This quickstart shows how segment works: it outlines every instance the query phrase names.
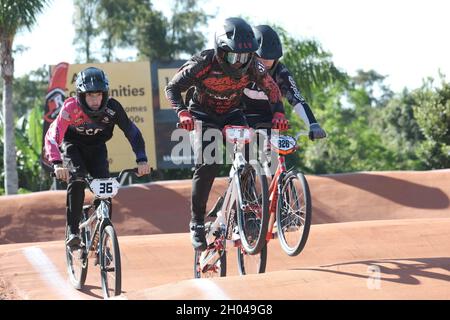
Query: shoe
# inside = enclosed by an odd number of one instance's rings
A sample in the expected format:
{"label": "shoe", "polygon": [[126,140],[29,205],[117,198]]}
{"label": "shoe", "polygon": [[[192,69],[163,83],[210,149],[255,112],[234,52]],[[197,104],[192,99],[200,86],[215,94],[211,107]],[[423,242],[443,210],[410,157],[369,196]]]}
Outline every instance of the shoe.
{"label": "shoe", "polygon": [[73,247],[79,246],[81,242],[81,239],[78,234],[72,233],[68,236],[68,237],[66,241],[66,246]]}
{"label": "shoe", "polygon": [[197,223],[191,222],[189,226],[190,226],[191,241],[193,246],[195,250],[200,251],[205,251],[207,247],[207,245],[205,235],[205,225],[202,223]]}

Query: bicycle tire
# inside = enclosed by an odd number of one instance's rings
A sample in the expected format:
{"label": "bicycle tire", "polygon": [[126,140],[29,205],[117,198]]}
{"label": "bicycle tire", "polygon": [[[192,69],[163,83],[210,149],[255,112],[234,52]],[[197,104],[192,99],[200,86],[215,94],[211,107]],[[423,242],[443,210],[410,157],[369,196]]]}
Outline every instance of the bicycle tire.
{"label": "bicycle tire", "polygon": [[[120,295],[121,291],[121,263],[119,245],[115,230],[111,224],[107,224],[101,232],[99,248],[99,255],[101,275],[101,283],[104,297],[106,298],[111,296]],[[109,281],[109,275],[111,275],[114,274],[113,281]],[[110,243],[113,247],[107,245],[108,239],[112,239]]]}
{"label": "bicycle tire", "polygon": [[250,255],[246,253],[241,246],[237,247],[237,251],[238,269],[240,275],[264,273],[266,268],[267,258],[267,242],[266,244],[257,255]]}
{"label": "bicycle tire", "polygon": [[[74,254],[74,250],[67,246],[65,246],[67,266],[68,276],[69,274],[69,279],[74,288],[80,290],[83,288],[87,276],[88,266],[88,256],[85,247],[81,247],[77,250],[78,252]],[[66,239],[69,232],[69,228],[67,225],[66,230]],[[82,239],[84,239],[84,231],[82,231]]]}
{"label": "bicycle tire", "polygon": [[[278,236],[282,249],[290,256],[296,256],[303,250],[306,244],[309,234],[312,217],[312,207],[310,191],[307,181],[303,174],[295,170],[287,173],[282,182],[281,193],[278,197],[276,213],[277,227]],[[294,197],[293,195],[300,195],[300,197],[296,197],[294,201],[291,201]],[[301,193],[296,189],[302,189]],[[293,238],[292,242],[288,239]],[[297,211],[301,213],[298,216]]]}
{"label": "bicycle tire", "polygon": [[[240,174],[239,179],[243,203],[246,204],[251,203],[248,207],[255,206],[256,210],[251,209],[244,213],[237,197],[236,201],[237,219],[241,245],[246,252],[251,255],[258,254],[266,244],[266,236],[268,227],[269,215],[268,186],[266,176],[261,174],[261,170],[259,166],[254,167],[248,163]],[[260,190],[260,194],[256,193]]]}

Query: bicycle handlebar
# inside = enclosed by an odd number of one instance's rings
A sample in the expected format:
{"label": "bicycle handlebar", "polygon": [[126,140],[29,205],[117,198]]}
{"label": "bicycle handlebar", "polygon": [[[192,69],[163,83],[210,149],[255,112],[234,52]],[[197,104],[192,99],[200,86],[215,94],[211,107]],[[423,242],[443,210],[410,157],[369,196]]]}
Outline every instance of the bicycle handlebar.
{"label": "bicycle handlebar", "polygon": [[[256,130],[261,129],[272,129],[272,125],[270,123],[262,122],[264,123],[259,123],[255,124],[255,126]],[[295,136],[295,140],[299,140],[297,139],[301,136],[305,136],[309,137],[310,132],[305,130],[303,131],[299,131]],[[288,125],[288,129],[292,128],[290,127],[292,126]]]}
{"label": "bicycle handlebar", "polygon": [[[220,127],[211,123],[208,123],[202,122],[202,126],[205,128],[209,128],[218,129],[220,130]],[[176,124],[176,128],[181,128],[181,125],[178,121]]]}
{"label": "bicycle handlebar", "polygon": [[[111,178],[115,178],[119,183],[122,177],[125,173],[134,173],[136,176],[138,172],[138,168],[136,166],[135,168],[131,168],[122,170],[119,174],[119,175],[115,177],[111,177]],[[80,176],[80,178],[88,184],[93,180],[96,178],[92,178],[84,176]],[[51,177],[56,177],[55,173],[53,172],[51,172]],[[69,171],[69,175],[73,176],[74,175],[73,173]],[[151,168],[151,171],[153,171],[153,168]]]}
{"label": "bicycle handlebar", "polygon": [[[263,123],[259,123],[255,124],[255,130],[262,129],[273,129],[271,123],[261,122]],[[301,136],[305,136],[309,137],[310,133],[311,132],[304,130],[306,131],[299,131],[295,136],[295,140],[299,140],[297,139]],[[206,127],[213,128],[215,128],[219,129],[219,127],[212,124],[207,123],[203,125]],[[181,125],[178,121],[176,125],[177,128],[181,128]],[[292,126],[288,125],[288,129],[292,128],[290,127]]]}

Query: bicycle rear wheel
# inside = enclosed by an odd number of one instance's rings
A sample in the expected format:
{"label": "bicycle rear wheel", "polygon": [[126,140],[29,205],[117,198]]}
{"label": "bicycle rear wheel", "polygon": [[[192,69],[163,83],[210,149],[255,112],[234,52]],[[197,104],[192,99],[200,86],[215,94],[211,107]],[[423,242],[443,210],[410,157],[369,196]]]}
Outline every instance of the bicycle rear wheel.
{"label": "bicycle rear wheel", "polygon": [[281,193],[278,198],[278,202],[276,214],[277,224],[277,230],[280,243],[284,251],[290,256],[296,256],[303,250],[308,238],[312,216],[312,212],[311,197],[308,184],[303,174],[294,170],[287,173],[282,182]]}
{"label": "bicycle rear wheel", "polygon": [[[67,269],[70,281],[74,287],[74,288],[79,290],[82,289],[86,279],[88,268],[88,261],[87,254],[85,246],[73,248],[65,246],[66,253]],[[66,232],[66,239],[69,232],[69,228],[67,225]],[[81,235],[84,240],[84,230],[83,230]]]}
{"label": "bicycle rear wheel", "polygon": [[240,175],[240,187],[243,203],[240,204],[237,198],[237,216],[240,239],[243,248],[249,255],[258,254],[266,244],[266,237],[268,226],[269,215],[268,196],[268,188],[266,176],[261,174],[261,169],[247,164]]}
{"label": "bicycle rear wheel", "polygon": [[102,230],[100,240],[99,255],[101,274],[101,280],[103,292],[105,298],[112,296],[119,295],[121,292],[121,265],[120,252],[116,233],[112,225],[108,225]]}
{"label": "bicycle rear wheel", "polygon": [[261,250],[258,254],[253,255],[249,255],[241,246],[237,247],[238,268],[240,276],[241,275],[256,274],[265,272],[267,260],[267,243]]}

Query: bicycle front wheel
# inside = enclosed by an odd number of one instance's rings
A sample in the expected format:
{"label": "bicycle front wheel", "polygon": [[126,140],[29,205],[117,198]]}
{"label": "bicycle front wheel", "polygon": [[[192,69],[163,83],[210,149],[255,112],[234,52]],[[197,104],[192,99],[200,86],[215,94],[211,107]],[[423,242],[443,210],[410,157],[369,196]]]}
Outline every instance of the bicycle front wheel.
{"label": "bicycle front wheel", "polygon": [[258,254],[253,255],[249,255],[241,246],[237,247],[238,268],[240,276],[241,275],[256,274],[265,272],[267,260],[267,243]]}
{"label": "bicycle front wheel", "polygon": [[[81,246],[73,248],[65,246],[66,254],[67,268],[70,282],[71,282],[75,289],[82,289],[86,279],[88,268],[88,261],[87,254],[85,246]],[[66,229],[66,239],[69,232],[69,226]],[[84,231],[83,229],[82,234],[84,240]]]}
{"label": "bicycle front wheel", "polygon": [[239,233],[241,245],[246,252],[251,255],[258,254],[266,244],[266,237],[268,226],[269,215],[268,196],[268,188],[266,176],[261,174],[261,168],[247,164],[239,176],[240,190],[242,197],[242,204],[236,198],[236,205]]}
{"label": "bicycle front wheel", "polygon": [[312,216],[312,208],[310,191],[306,179],[302,173],[296,171],[292,171],[287,173],[282,181],[281,194],[279,194],[276,215],[278,236],[283,250],[290,256],[296,256],[301,252],[306,244],[308,238]]}
{"label": "bicycle front wheel", "polygon": [[115,230],[112,225],[108,225],[102,230],[101,234],[99,252],[100,257],[101,280],[103,292],[105,298],[121,294],[121,262],[118,241]]}

